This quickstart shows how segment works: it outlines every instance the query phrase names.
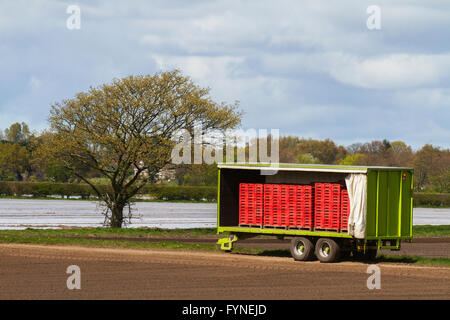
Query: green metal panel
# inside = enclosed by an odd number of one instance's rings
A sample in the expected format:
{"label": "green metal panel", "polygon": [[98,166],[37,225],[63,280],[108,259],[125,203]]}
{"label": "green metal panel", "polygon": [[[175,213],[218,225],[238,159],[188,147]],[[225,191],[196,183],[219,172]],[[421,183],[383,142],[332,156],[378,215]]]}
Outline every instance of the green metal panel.
{"label": "green metal panel", "polygon": [[325,170],[339,170],[351,172],[354,171],[366,172],[369,170],[397,171],[402,170],[408,170],[411,168],[393,167],[387,167],[365,166],[357,166],[335,165],[313,164],[301,164],[279,163],[219,163],[218,166],[220,168],[235,167],[239,169],[243,169],[247,170],[251,168],[275,168],[284,169],[282,168],[298,169],[300,172],[303,169]]}
{"label": "green metal panel", "polygon": [[412,170],[375,170],[368,171],[368,188],[367,192],[368,196],[367,202],[366,239],[387,239],[412,238]]}
{"label": "green metal panel", "polygon": [[378,202],[377,197],[377,190],[378,176],[376,171],[369,171],[368,174],[367,198],[366,233],[367,235],[371,235],[376,236],[377,234],[377,219],[378,217],[377,212],[378,208],[377,206]]}
{"label": "green metal panel", "polygon": [[377,190],[378,196],[377,194],[378,200],[378,209],[377,213],[378,215],[377,219],[378,223],[377,228],[377,237],[387,235],[387,218],[389,211],[388,203],[389,201],[389,195],[387,186],[388,184],[388,172],[382,172],[378,171],[378,183]]}
{"label": "green metal panel", "polygon": [[277,163],[273,164],[257,163],[221,163],[218,165],[234,166],[238,167],[241,166],[250,167],[277,168],[297,168],[299,169],[304,168],[325,170],[329,169],[344,170],[363,170],[361,169],[367,170],[367,167],[357,166],[333,165],[311,164],[279,164]]}
{"label": "green metal panel", "polygon": [[399,229],[399,225],[401,214],[399,214],[399,202],[401,177],[399,172],[388,172],[388,184],[387,188],[389,203],[388,202],[387,227],[387,236],[395,237],[400,236]]}
{"label": "green metal panel", "polygon": [[413,186],[412,181],[413,177],[411,172],[403,172],[407,177],[403,180],[402,189],[402,198],[401,196],[402,201],[401,222],[401,237],[412,237],[412,210],[413,210],[412,206]]}
{"label": "green metal panel", "polygon": [[251,233],[271,235],[275,235],[298,236],[312,236],[325,237],[346,238],[353,238],[346,233],[326,232],[318,232],[312,231],[294,230],[276,229],[262,228],[258,228],[236,227],[218,227],[218,233],[228,232],[235,233]]}

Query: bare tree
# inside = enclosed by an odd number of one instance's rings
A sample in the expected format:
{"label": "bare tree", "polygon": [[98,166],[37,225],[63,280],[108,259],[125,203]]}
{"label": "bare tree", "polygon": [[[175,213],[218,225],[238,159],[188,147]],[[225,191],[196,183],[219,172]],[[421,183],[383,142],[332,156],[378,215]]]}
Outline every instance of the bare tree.
{"label": "bare tree", "polygon": [[[110,226],[120,228],[124,221],[123,211],[130,201],[147,183],[155,181],[156,174],[169,163],[174,142],[172,138],[174,133],[181,129],[191,130],[196,124],[201,123],[202,130],[215,129],[219,131],[239,126],[241,114],[237,109],[237,103],[232,105],[214,102],[209,95],[209,89],[201,88],[194,84],[191,79],[174,70],[149,76],[129,76],[76,95],[73,99],[65,100],[52,106],[50,117],[51,133],[42,147],[41,155],[49,159],[55,159],[80,179],[91,186],[110,211]],[[91,183],[80,168],[89,168],[110,181],[110,191],[104,192]]]}

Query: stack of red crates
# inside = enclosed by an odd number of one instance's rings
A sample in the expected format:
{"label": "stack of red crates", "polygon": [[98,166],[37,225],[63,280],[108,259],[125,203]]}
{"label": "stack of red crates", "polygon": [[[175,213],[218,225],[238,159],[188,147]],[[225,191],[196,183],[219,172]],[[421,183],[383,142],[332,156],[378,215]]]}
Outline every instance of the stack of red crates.
{"label": "stack of red crates", "polygon": [[346,191],[345,189],[341,191],[341,230],[344,231],[348,231],[348,219],[350,212],[350,202],[347,190]]}
{"label": "stack of red crates", "polygon": [[264,225],[269,226],[281,226],[312,229],[313,225],[313,186],[302,185],[264,184]]}
{"label": "stack of red crates", "polygon": [[247,225],[281,227],[288,227],[306,229],[322,229],[338,231],[347,231],[348,227],[348,219],[350,211],[350,203],[347,190],[343,189],[340,184],[324,183],[315,183],[314,186],[306,185],[240,183],[239,188],[239,225]]}
{"label": "stack of red crates", "polygon": [[321,229],[334,230],[338,231],[340,227],[340,206],[341,186],[340,184],[324,183],[315,183],[315,208],[314,227],[317,229]]}
{"label": "stack of red crates", "polygon": [[278,184],[264,184],[264,225],[269,226],[282,226],[287,224],[288,208],[289,204],[288,201],[288,197],[285,186]]}
{"label": "stack of red crates", "polygon": [[240,183],[239,188],[239,224],[246,225],[261,225],[263,224],[264,190],[264,184],[246,183]]}
{"label": "stack of red crates", "polygon": [[308,185],[294,185],[290,186],[290,190],[289,194],[292,198],[290,200],[292,205],[291,205],[289,213],[289,226],[292,227],[311,229],[313,228],[313,198],[313,187]]}

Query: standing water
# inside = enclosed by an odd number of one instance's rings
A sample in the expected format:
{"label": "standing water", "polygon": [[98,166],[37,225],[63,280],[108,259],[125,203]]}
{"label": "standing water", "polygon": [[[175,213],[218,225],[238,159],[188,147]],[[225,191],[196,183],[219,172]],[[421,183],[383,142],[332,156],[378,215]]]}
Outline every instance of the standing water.
{"label": "standing water", "polygon": [[[77,227],[99,227],[103,226],[104,219],[98,206],[98,202],[73,200],[44,200],[22,199],[0,199],[0,229],[48,228]],[[127,227],[156,227],[169,229],[180,228],[194,228],[215,227],[217,222],[217,205],[213,203],[184,203],[162,202],[136,202],[133,207],[133,216],[132,223]],[[450,208],[441,209],[429,208],[415,208],[413,214],[413,225],[450,225]]]}

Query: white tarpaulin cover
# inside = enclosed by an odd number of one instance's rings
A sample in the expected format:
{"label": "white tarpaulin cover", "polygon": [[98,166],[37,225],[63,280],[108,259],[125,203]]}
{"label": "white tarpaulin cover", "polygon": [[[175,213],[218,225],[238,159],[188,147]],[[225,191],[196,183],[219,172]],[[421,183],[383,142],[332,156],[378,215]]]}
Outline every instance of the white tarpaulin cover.
{"label": "white tarpaulin cover", "polygon": [[361,239],[365,237],[366,222],[367,196],[367,175],[365,174],[354,173],[347,175],[346,179],[345,179],[350,202],[350,212],[348,220],[348,234],[356,238]]}

